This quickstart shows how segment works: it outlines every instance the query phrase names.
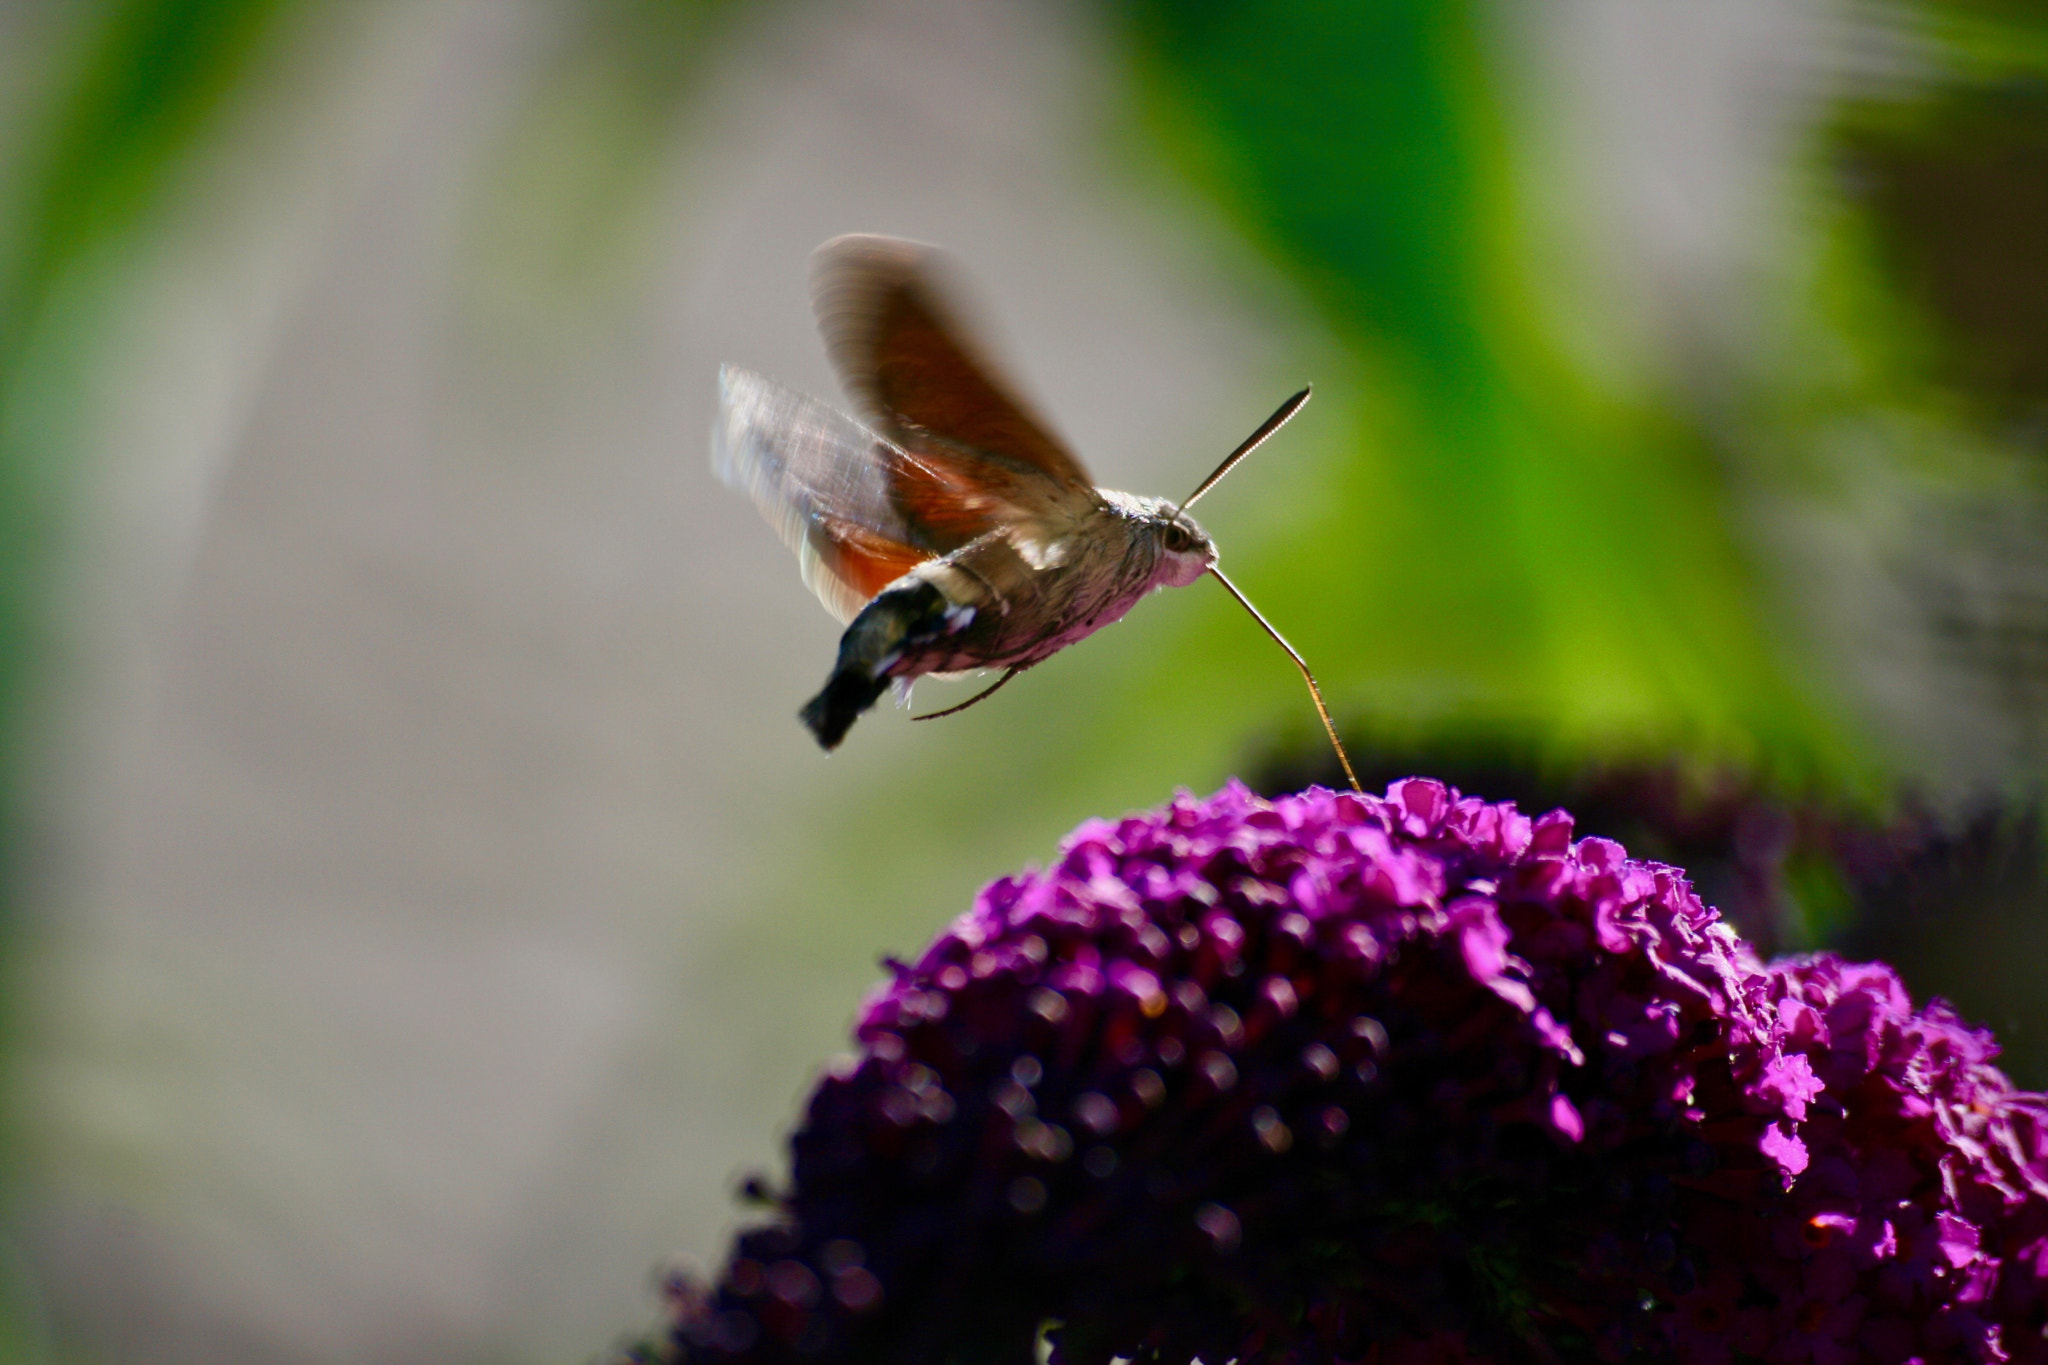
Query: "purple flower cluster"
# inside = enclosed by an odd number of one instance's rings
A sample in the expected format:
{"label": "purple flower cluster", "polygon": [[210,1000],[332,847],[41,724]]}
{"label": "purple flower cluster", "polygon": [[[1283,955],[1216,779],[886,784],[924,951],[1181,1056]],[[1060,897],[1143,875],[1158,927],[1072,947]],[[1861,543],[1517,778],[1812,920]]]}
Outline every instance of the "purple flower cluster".
{"label": "purple flower cluster", "polygon": [[1054,868],[1001,881],[865,1007],[857,1055],[821,1081],[794,1141],[793,1181],[772,1223],[741,1235],[715,1289],[682,1296],[667,1351],[685,1361],[1031,1362],[1043,1330],[1059,1363],[1630,1360],[1816,1362],[2048,1361],[2048,1100],[2015,1090],[1991,1062],[1996,1047],[1937,1004],[1917,1012],[1891,970],[1825,958],[1765,967],[1670,867],[1634,862],[1606,839],[1574,840],[1564,812],[1535,819],[1413,779],[1379,799],[1315,790],[1269,803],[1239,787],[1073,834]]}

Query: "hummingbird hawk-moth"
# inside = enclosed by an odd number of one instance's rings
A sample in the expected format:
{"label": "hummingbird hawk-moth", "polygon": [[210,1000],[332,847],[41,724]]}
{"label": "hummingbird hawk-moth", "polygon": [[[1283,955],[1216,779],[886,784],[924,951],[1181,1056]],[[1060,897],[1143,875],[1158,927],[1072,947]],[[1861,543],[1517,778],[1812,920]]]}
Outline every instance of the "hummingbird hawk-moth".
{"label": "hummingbird hawk-moth", "polygon": [[1288,399],[1180,503],[1096,487],[1081,463],[1008,388],[968,338],[939,281],[944,262],[936,249],[884,236],[849,235],[827,242],[814,256],[813,303],[829,356],[861,421],[738,367],[723,366],[711,461],[720,479],[747,493],[799,558],[804,582],[846,626],[831,676],[799,717],[828,751],[893,682],[905,691],[919,677],[1001,668],[998,681],[964,703],[914,719],[952,715],[988,697],[1022,671],[1121,617],[1150,592],[1215,576],[1296,663],[1352,787],[1358,785],[1315,680],[1302,658],[1218,569],[1216,545],[1186,510],[1308,401],[1308,387]]}

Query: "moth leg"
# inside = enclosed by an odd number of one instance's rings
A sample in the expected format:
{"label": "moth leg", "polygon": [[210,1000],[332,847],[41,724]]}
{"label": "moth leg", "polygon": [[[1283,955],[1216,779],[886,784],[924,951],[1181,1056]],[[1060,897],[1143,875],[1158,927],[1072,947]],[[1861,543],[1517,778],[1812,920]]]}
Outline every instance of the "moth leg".
{"label": "moth leg", "polygon": [[915,721],[924,721],[953,715],[965,710],[992,695],[1021,671],[1021,666],[1013,666],[1008,669],[995,683],[963,702],[936,712],[910,717]]}

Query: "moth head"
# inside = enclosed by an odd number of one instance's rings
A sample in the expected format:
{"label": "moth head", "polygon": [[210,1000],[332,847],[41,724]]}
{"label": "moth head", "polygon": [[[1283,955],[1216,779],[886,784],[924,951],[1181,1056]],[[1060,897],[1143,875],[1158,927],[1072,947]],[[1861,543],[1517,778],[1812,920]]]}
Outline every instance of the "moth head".
{"label": "moth head", "polygon": [[1161,556],[1155,570],[1155,581],[1162,586],[1184,586],[1214,569],[1218,556],[1211,538],[1187,515],[1187,509],[1202,498],[1243,458],[1285,424],[1308,399],[1312,390],[1306,387],[1288,399],[1208,475],[1191,494],[1177,505],[1156,499],[1149,510],[1156,523]]}
{"label": "moth head", "polygon": [[1156,533],[1159,555],[1154,571],[1156,581],[1162,586],[1185,586],[1194,582],[1214,566],[1218,558],[1217,549],[1209,536],[1193,519],[1169,504],[1162,504],[1157,514]]}

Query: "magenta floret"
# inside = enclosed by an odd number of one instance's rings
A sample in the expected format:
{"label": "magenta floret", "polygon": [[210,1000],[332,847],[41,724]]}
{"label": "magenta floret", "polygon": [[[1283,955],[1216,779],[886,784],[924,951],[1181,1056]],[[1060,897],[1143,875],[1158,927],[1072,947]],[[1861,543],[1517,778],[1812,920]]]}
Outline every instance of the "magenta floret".
{"label": "magenta floret", "polygon": [[1537,819],[1415,779],[1376,799],[1316,790],[1268,803],[1240,787],[1074,832],[1052,869],[1003,880],[863,1008],[856,1057],[820,1082],[793,1142],[795,1171],[775,1222],[741,1235],[715,1291],[689,1298],[669,1344],[686,1361],[1028,1362],[1047,1323],[1057,1362],[1672,1360],[1693,1364],[2048,1360],[2048,1170],[2043,1097],[2016,1091],[1992,1063],[1996,1045],[1937,1003],[1917,1012],[1891,969],[1826,958],[1764,966],[1671,867],[1633,862],[1610,840],[1574,840],[1564,812]]}

